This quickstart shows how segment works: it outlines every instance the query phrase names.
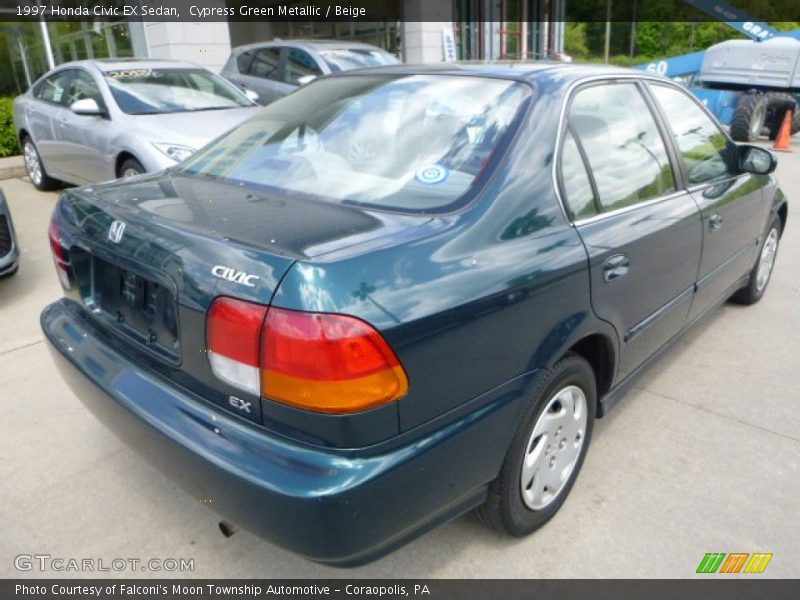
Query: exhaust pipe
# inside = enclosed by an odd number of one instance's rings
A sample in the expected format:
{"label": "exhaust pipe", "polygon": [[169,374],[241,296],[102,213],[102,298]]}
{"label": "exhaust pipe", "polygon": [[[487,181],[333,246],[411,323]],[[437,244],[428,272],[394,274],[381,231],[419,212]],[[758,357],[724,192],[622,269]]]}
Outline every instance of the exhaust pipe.
{"label": "exhaust pipe", "polygon": [[238,530],[238,528],[232,524],[226,521],[220,521],[218,525],[219,529],[223,535],[227,538],[232,537]]}

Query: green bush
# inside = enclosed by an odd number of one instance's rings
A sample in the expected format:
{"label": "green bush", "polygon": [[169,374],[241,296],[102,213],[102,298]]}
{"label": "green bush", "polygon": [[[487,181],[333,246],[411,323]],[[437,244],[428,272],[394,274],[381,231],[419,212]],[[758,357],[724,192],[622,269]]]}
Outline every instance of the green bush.
{"label": "green bush", "polygon": [[13,117],[13,97],[0,98],[0,157],[14,156],[20,154],[20,150],[16,133],[14,128]]}

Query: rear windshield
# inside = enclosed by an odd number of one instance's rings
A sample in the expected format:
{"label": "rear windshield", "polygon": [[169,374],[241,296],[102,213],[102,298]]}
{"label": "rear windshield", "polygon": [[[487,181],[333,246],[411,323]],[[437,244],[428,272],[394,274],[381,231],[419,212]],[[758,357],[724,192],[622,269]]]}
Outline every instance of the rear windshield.
{"label": "rear windshield", "polygon": [[512,81],[464,76],[380,76],[339,77],[319,80],[262,109],[258,114],[178,166],[177,171],[333,201],[408,212],[438,211],[457,202],[478,185],[477,180],[491,168],[496,149],[502,148],[531,92],[530,86]]}
{"label": "rear windshield", "polygon": [[221,109],[252,106],[250,100],[237,89],[222,78],[204,69],[192,69],[188,68],[168,69],[132,68],[105,72],[104,76],[114,98],[122,111],[129,114],[157,114]]}
{"label": "rear windshield", "polygon": [[346,48],[332,49],[319,51],[320,55],[332,72],[346,71],[352,69],[399,64],[399,60],[390,53],[378,49]]}

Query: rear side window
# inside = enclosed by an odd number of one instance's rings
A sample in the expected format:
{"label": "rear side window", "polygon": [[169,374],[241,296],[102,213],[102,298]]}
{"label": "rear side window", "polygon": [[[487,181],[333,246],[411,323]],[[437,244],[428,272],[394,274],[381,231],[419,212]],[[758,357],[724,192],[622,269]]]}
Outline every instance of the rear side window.
{"label": "rear side window", "polygon": [[251,51],[247,51],[240,54],[236,59],[236,63],[238,72],[243,74],[247,74],[253,61],[255,54]]}
{"label": "rear side window", "polygon": [[295,85],[299,85],[301,78],[305,76],[317,76],[322,74],[321,70],[317,65],[313,58],[304,50],[296,48],[290,48],[287,58],[285,78],[286,82]]}
{"label": "rear side window", "polygon": [[668,121],[678,147],[689,184],[696,185],[719,181],[736,175],[736,147],[699,106],[682,92],[673,88],[661,85],[652,85],[651,88]]}
{"label": "rear side window", "polygon": [[635,83],[593,85],[578,91],[571,103],[568,118],[568,125],[584,150],[593,179],[599,208],[603,212],[619,209],[661,197],[676,190],[674,176],[665,145],[652,114]]}
{"label": "rear side window", "polygon": [[280,48],[265,48],[257,52],[250,68],[249,74],[253,76],[264,78],[270,78],[274,79],[277,75],[280,55]]}
{"label": "rear side window", "polygon": [[562,185],[565,198],[572,219],[577,220],[588,218],[597,214],[597,209],[592,185],[576,140],[569,128],[565,135],[563,144],[560,164]]}

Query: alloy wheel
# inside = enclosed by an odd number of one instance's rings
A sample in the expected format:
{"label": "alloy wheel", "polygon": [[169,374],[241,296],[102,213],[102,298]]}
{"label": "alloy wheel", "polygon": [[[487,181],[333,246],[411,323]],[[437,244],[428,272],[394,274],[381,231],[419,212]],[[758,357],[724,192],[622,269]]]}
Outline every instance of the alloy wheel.
{"label": "alloy wheel", "polygon": [[571,476],[579,459],[586,435],[587,417],[587,403],[586,396],[582,389],[573,385],[558,390],[550,399],[536,422],[528,442],[526,454],[523,461],[520,479],[521,493],[525,505],[532,510],[541,510],[554,501],[565,487]]}
{"label": "alloy wheel", "polygon": [[770,277],[774,265],[778,244],[778,230],[773,227],[770,231],[765,241],[760,254],[758,267],[756,275],[756,289],[759,293],[764,289]]}
{"label": "alloy wheel", "polygon": [[36,148],[29,140],[24,143],[23,153],[26,169],[31,180],[37,186],[41,184],[43,174],[40,160]]}

